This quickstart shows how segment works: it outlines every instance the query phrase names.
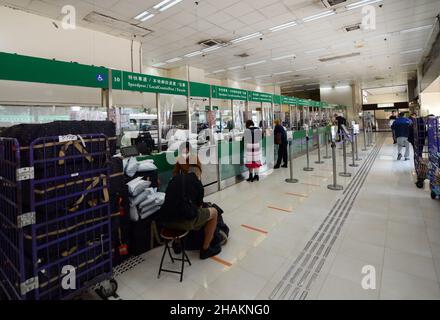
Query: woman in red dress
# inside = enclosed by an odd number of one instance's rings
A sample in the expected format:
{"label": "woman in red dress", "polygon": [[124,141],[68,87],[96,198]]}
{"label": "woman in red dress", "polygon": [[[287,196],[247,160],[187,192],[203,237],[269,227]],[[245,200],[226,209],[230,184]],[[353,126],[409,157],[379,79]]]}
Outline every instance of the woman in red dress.
{"label": "woman in red dress", "polygon": [[257,127],[255,127],[253,120],[246,120],[246,129],[244,134],[245,158],[245,164],[249,171],[249,178],[246,180],[249,182],[259,181],[259,169],[262,165],[262,151],[261,147],[262,135],[262,131]]}

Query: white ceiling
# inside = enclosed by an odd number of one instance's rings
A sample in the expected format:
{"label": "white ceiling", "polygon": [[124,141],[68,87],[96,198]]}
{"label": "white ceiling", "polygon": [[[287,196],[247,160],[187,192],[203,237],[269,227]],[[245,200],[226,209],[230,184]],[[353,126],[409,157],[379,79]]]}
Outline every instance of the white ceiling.
{"label": "white ceiling", "polygon": [[[197,6],[193,0],[185,0],[139,25],[153,31],[142,39],[144,51],[144,64],[153,65],[203,49],[197,42],[209,39],[216,39],[229,43],[227,47],[201,55],[166,64],[162,68],[171,68],[187,65],[203,69],[209,77],[220,79],[246,80],[263,85],[275,83],[280,84],[285,93],[316,88],[320,85],[348,84],[359,80],[364,87],[376,87],[406,84],[408,78],[415,76],[416,63],[420,62],[426,49],[427,42],[432,30],[428,29],[407,33],[399,32],[406,29],[435,24],[435,15],[440,12],[440,0],[384,0],[374,4],[377,14],[375,31],[358,30],[348,33],[342,27],[362,22],[361,9],[347,11],[344,6],[359,0],[349,0],[337,9],[337,14],[307,23],[301,23],[302,18],[328,10],[320,0],[199,0]],[[63,5],[70,4],[76,6],[79,25],[119,36],[124,35],[121,31],[107,26],[92,25],[82,20],[87,14],[94,11],[135,24],[140,23],[133,17],[157,4],[161,0],[0,0],[0,4],[6,4],[54,19],[60,19],[60,10]],[[321,63],[318,58],[348,53],[361,53],[356,57]],[[262,31],[262,41],[258,38],[230,45],[230,40]],[[294,20],[298,21],[298,25],[272,34],[269,29]],[[277,60],[271,59],[295,54],[296,58]],[[261,64],[245,67],[243,66],[264,60]],[[248,58],[240,58],[235,55],[247,53]],[[213,74],[214,70],[233,69]]]}
{"label": "white ceiling", "polygon": [[386,87],[374,88],[364,89],[368,94],[373,96],[376,95],[396,94],[402,94],[407,92],[409,90],[408,89],[407,85],[403,85],[399,86],[394,86]]}

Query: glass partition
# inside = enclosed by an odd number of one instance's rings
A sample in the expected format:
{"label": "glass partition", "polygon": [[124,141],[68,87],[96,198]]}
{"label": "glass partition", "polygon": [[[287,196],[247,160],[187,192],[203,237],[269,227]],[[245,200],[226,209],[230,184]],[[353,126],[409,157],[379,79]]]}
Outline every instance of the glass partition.
{"label": "glass partition", "polygon": [[159,96],[161,127],[161,138],[162,150],[167,150],[174,151],[178,149],[181,143],[189,140],[193,144],[195,144],[197,140],[197,134],[191,133],[189,131],[189,123],[187,110],[188,108],[188,101],[186,96],[161,94]]}
{"label": "glass partition", "polygon": [[263,128],[268,129],[273,128],[274,119],[274,115],[272,109],[272,104],[270,103],[262,103],[263,119]]}
{"label": "glass partition", "polygon": [[234,125],[234,129],[240,133],[243,133],[244,131],[245,124],[244,123],[245,101],[235,100],[233,100],[233,111]]}

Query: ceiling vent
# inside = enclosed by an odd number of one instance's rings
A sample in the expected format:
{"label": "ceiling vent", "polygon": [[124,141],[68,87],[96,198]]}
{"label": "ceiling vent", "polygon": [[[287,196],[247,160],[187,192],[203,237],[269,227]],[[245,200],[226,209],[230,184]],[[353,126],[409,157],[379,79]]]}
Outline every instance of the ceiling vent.
{"label": "ceiling vent", "polygon": [[350,32],[358,30],[362,29],[361,28],[361,23],[358,23],[353,25],[347,26],[345,26],[344,29],[346,32]]}
{"label": "ceiling vent", "polygon": [[198,42],[198,44],[204,46],[205,48],[209,48],[214,46],[223,45],[225,43],[219,40],[209,39],[210,40],[206,40]]}
{"label": "ceiling vent", "polygon": [[247,53],[244,53],[240,54],[234,55],[235,57],[244,58],[250,57],[251,56]]}
{"label": "ceiling vent", "polygon": [[95,25],[99,27],[105,26],[114,29],[112,30],[120,31],[121,36],[130,37],[144,37],[152,33],[153,31],[149,29],[133,24],[127,22],[116,18],[93,11],[86,16],[82,19],[87,22]]}
{"label": "ceiling vent", "polygon": [[352,53],[340,55],[327,57],[320,58],[319,61],[324,62],[325,62],[342,59],[349,58],[357,56],[358,56],[361,54],[358,52],[354,53]]}
{"label": "ceiling vent", "polygon": [[343,4],[347,2],[347,0],[321,0],[321,1],[326,8],[333,8],[341,4]]}

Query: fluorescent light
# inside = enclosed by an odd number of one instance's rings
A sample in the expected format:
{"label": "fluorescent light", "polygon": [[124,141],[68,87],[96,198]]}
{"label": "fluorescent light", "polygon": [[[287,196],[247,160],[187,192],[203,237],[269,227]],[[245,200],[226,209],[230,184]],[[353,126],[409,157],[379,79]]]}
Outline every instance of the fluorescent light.
{"label": "fluorescent light", "polygon": [[265,74],[267,75],[263,75],[255,76],[256,80],[257,79],[269,77],[271,77],[271,74]]}
{"label": "fluorescent light", "polygon": [[431,29],[432,27],[432,25],[428,25],[424,26],[418,27],[402,30],[400,32],[401,34],[410,33],[424,30]]}
{"label": "fluorescent light", "polygon": [[294,72],[292,71],[286,71],[282,72],[274,73],[274,75],[282,75]]}
{"label": "fluorescent light", "polygon": [[199,55],[203,54],[203,52],[201,51],[195,51],[197,52],[193,52],[185,55],[184,56],[189,58],[190,57],[198,56]]}
{"label": "fluorescent light", "polygon": [[321,83],[312,83],[310,84],[306,84],[307,86],[318,85]]}
{"label": "fluorescent light", "polygon": [[248,40],[258,37],[262,36],[262,33],[260,32],[256,32],[258,33],[255,33],[245,36],[232,40],[231,39],[231,43],[237,43]]}
{"label": "fluorescent light", "polygon": [[165,0],[159,3],[152,8],[157,9],[163,6],[172,1],[173,0]]}
{"label": "fluorescent light", "polygon": [[282,60],[285,59],[294,58],[297,56],[293,54],[292,55],[288,55],[274,58],[271,59],[274,61]]}
{"label": "fluorescent light", "polygon": [[383,1],[381,0],[364,0],[357,2],[347,5],[346,8],[347,10],[351,10],[362,7],[368,5],[374,4],[375,3]]}
{"label": "fluorescent light", "polygon": [[253,77],[249,77],[245,78],[239,79],[239,81],[244,81],[253,79],[251,78]]}
{"label": "fluorescent light", "polygon": [[171,63],[176,62],[182,60],[182,58],[180,57],[176,57],[178,58],[174,58],[166,61],[167,63]]}
{"label": "fluorescent light", "polygon": [[73,106],[72,105],[71,110],[75,112],[81,111],[81,107],[79,106]]}
{"label": "fluorescent light", "polygon": [[217,45],[201,50],[204,52],[209,52],[217,50],[223,47],[221,46],[223,45]]}
{"label": "fluorescent light", "polygon": [[317,69],[317,67],[306,67],[308,68],[296,69],[297,72],[305,71],[308,71]]}
{"label": "fluorescent light", "polygon": [[156,67],[160,67],[166,65],[166,63],[162,62],[161,63],[157,63],[151,66]]}
{"label": "fluorescent light", "polygon": [[327,49],[325,48],[318,48],[320,49],[316,49],[303,52],[306,54],[311,54],[320,52],[327,51]]}
{"label": "fluorescent light", "polygon": [[227,69],[231,71],[233,70],[236,70],[244,67],[242,66],[234,66],[236,67],[231,67]]}
{"label": "fluorescent light", "polygon": [[147,16],[146,17],[141,19],[142,22],[144,22],[154,17],[156,15],[153,14],[151,14]]}
{"label": "fluorescent light", "polygon": [[135,20],[139,20],[144,17],[148,15],[149,13],[148,11],[144,11],[135,17],[134,18]]}
{"label": "fluorescent light", "polygon": [[407,54],[420,52],[424,50],[420,48],[420,49],[409,50],[407,51],[400,52],[401,55]]}
{"label": "fluorescent light", "polygon": [[295,85],[292,87],[296,88],[300,87],[304,87],[305,86],[301,84],[299,85]]}
{"label": "fluorescent light", "polygon": [[253,66],[265,63],[267,61],[265,60],[261,60],[263,61],[252,62],[254,63],[249,63],[245,65],[246,67]]}
{"label": "fluorescent light", "polygon": [[332,87],[322,87],[319,89],[324,90],[332,90]]}
{"label": "fluorescent light", "polygon": [[297,25],[297,22],[293,21],[288,23],[287,23],[277,26],[273,27],[269,29],[270,31],[275,32],[288,28],[292,27]]}
{"label": "fluorescent light", "polygon": [[220,69],[212,72],[214,74],[223,72],[227,71],[224,69]]}
{"label": "fluorescent light", "polygon": [[407,64],[402,64],[399,66],[403,66],[401,67],[406,66],[417,65],[417,63],[405,63]]}
{"label": "fluorescent light", "polygon": [[289,83],[293,81],[291,80],[287,80],[278,82],[276,83],[280,84]]}
{"label": "fluorescent light", "polygon": [[304,18],[303,17],[303,22],[308,22],[316,20],[333,15],[336,13],[332,10],[328,10],[330,11],[325,11],[321,13]]}
{"label": "fluorescent light", "polygon": [[347,85],[339,85],[341,86],[336,86],[335,89],[344,89],[351,88],[351,86]]}
{"label": "fluorescent light", "polygon": [[159,9],[160,12],[162,12],[179,3],[184,0],[176,0],[171,3]]}

